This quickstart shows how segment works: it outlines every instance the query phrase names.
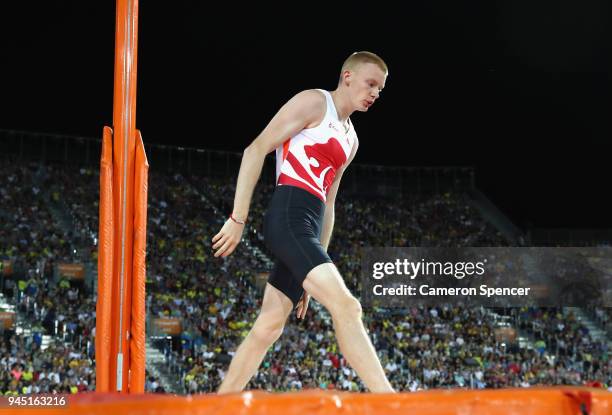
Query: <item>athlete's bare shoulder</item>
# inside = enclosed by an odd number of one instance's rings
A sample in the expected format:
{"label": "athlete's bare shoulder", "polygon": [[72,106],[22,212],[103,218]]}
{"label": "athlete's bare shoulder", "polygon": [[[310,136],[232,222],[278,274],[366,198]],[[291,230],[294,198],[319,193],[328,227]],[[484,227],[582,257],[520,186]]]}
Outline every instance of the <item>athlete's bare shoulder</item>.
{"label": "athlete's bare shoulder", "polygon": [[326,110],[325,98],[324,94],[316,90],[306,90],[296,94],[283,105],[264,129],[260,135],[254,140],[253,144],[262,148],[266,154],[272,151],[282,144],[288,137],[292,137],[305,128],[311,128],[319,125],[325,116]]}
{"label": "athlete's bare shoulder", "polygon": [[309,120],[305,128],[312,128],[318,126],[324,118],[326,111],[326,97],[320,90],[314,89],[308,89],[300,92],[293,97],[291,101],[295,100],[295,103],[301,107],[304,112],[309,115],[305,118]]}
{"label": "athlete's bare shoulder", "polygon": [[299,98],[299,99],[314,105],[324,103],[326,102],[326,98],[322,91],[315,89],[308,89],[302,91],[295,95],[295,98]]}
{"label": "athlete's bare shoulder", "polygon": [[296,94],[292,99],[306,110],[317,114],[322,113],[320,114],[324,115],[326,107],[326,98],[324,94],[319,90],[313,89],[307,89],[309,90],[304,90]]}

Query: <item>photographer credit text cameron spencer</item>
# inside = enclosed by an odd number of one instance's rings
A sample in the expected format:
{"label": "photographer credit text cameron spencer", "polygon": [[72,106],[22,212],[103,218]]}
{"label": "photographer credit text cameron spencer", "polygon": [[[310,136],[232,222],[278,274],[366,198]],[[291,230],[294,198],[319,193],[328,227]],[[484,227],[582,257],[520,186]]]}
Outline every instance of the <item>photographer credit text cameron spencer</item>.
{"label": "photographer credit text cameron spencer", "polygon": [[[485,273],[485,266],[487,259],[477,262],[467,261],[463,262],[435,262],[422,260],[417,262],[398,258],[394,261],[384,262],[375,262],[372,267],[371,277],[377,281],[389,276],[402,276],[412,281],[419,277],[451,277],[460,281],[466,277],[482,277]],[[446,287],[442,286],[432,287],[428,284],[411,285],[405,284],[395,284],[391,286],[385,286],[381,284],[376,284],[372,287],[372,291],[375,296],[472,296],[478,295],[487,297],[498,296],[528,296],[531,288],[527,287],[491,287],[483,283],[478,287]]]}

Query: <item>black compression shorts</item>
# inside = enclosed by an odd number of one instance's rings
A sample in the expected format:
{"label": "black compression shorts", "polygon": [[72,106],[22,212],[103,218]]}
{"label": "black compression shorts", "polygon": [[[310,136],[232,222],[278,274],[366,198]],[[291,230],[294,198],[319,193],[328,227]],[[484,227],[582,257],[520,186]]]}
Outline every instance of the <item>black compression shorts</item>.
{"label": "black compression shorts", "polygon": [[296,306],[303,293],[302,284],[308,273],[318,265],[332,261],[320,242],[325,206],[323,202],[312,194],[300,188],[289,185],[282,185],[276,187],[264,218],[264,239],[267,246],[275,258],[275,266],[269,277],[268,282],[287,296]]}

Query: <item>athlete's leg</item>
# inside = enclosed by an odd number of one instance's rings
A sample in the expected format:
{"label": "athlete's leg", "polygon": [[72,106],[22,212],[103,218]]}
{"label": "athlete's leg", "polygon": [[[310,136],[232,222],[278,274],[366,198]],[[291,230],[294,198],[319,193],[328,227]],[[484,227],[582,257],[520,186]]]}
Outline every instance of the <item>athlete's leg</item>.
{"label": "athlete's leg", "polygon": [[317,266],[308,273],[303,283],[303,287],[310,295],[324,306],[331,314],[338,343],[343,354],[371,392],[393,392],[392,387],[388,381],[361,319],[362,311],[359,301],[350,293],[336,267],[331,263],[325,263]]}
{"label": "athlete's leg", "polygon": [[287,318],[293,309],[293,304],[286,295],[268,283],[265,289],[261,311],[253,326],[246,337],[238,348],[232,360],[229,368],[217,393],[226,393],[242,391],[246,386],[259,367],[268,349],[281,335]]}

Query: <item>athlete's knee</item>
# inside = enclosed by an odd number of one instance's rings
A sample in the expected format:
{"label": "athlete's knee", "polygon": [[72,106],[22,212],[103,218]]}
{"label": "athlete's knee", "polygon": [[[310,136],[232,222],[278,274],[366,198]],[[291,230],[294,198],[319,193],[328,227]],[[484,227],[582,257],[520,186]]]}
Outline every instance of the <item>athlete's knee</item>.
{"label": "athlete's knee", "polygon": [[359,301],[352,295],[348,294],[343,298],[336,302],[333,308],[334,309],[329,311],[332,313],[332,317],[337,318],[362,318],[362,307]]}
{"label": "athlete's knee", "polygon": [[284,320],[276,317],[268,318],[265,316],[260,316],[256,321],[251,331],[252,338],[259,344],[268,346],[276,341],[282,334],[284,327]]}

